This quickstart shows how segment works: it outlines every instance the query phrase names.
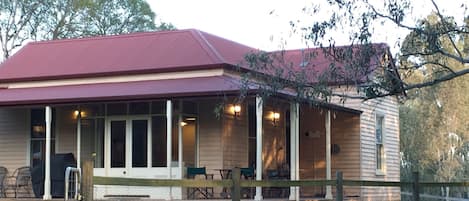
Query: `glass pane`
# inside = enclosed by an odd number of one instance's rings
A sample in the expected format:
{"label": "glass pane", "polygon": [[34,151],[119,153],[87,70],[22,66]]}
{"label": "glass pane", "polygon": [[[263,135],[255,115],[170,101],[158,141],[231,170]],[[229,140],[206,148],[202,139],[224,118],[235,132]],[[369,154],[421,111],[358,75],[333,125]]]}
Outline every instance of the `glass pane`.
{"label": "glass pane", "polygon": [[166,114],[166,102],[162,101],[156,101],[152,102],[152,114]]}
{"label": "glass pane", "polygon": [[149,114],[149,105],[151,105],[147,102],[136,102],[134,103],[130,103],[129,108],[129,113],[132,114],[136,115],[141,114]]}
{"label": "glass pane", "polygon": [[376,143],[380,143],[381,145],[382,141],[382,137],[383,125],[383,121],[384,117],[380,116],[377,116],[376,119]]}
{"label": "glass pane", "polygon": [[183,136],[183,157],[184,163],[186,167],[195,167],[196,147],[196,130],[197,126],[196,123],[197,121],[195,117],[184,117],[183,120],[184,123],[182,128]]}
{"label": "glass pane", "polygon": [[[34,167],[44,162],[45,158],[45,144],[46,146],[45,140],[32,140],[31,143],[31,166]],[[55,140],[51,140],[51,155],[54,155],[55,153]]]}
{"label": "glass pane", "polygon": [[[45,117],[45,109],[43,108],[40,108],[36,109],[32,109],[31,112],[31,138],[34,139],[45,139],[46,128]],[[53,107],[52,109],[51,136],[51,138],[55,138],[55,110]]]}
{"label": "glass pane", "polygon": [[112,104],[108,104],[107,107],[107,115],[126,115],[127,113],[127,104],[125,103],[114,103]]}
{"label": "glass pane", "polygon": [[383,155],[383,145],[381,144],[377,144],[376,147],[376,169],[381,170],[382,170],[383,164],[381,163],[383,163],[382,159]]}
{"label": "glass pane", "polygon": [[147,167],[147,140],[148,124],[147,120],[133,120],[132,123],[132,167]]}
{"label": "glass pane", "polygon": [[104,168],[104,133],[105,131],[104,126],[105,122],[103,118],[98,118],[100,119],[96,119],[96,124],[95,143],[95,154],[96,152],[95,159],[95,168]]}
{"label": "glass pane", "polygon": [[125,167],[125,147],[126,139],[125,141],[126,133],[126,121],[111,121],[111,167]]}
{"label": "glass pane", "polygon": [[255,167],[256,165],[256,139],[254,138],[249,138],[248,143],[248,162],[249,162],[248,166],[251,167]]}
{"label": "glass pane", "polygon": [[[176,116],[173,116],[172,127],[172,161],[177,162],[178,160],[178,155],[179,157],[178,150],[178,115],[174,115]],[[177,163],[172,164],[175,165],[177,165]]]}
{"label": "glass pane", "polygon": [[31,141],[31,153],[32,159],[31,166],[34,167],[35,167],[40,164],[40,163],[43,159],[43,149],[42,142],[44,141],[38,140],[33,140],[35,141]]}
{"label": "glass pane", "polygon": [[81,104],[80,109],[82,112],[82,117],[87,117],[104,116],[105,114],[105,108],[104,104],[85,104],[87,105],[82,105]]}
{"label": "glass pane", "polygon": [[195,102],[189,101],[183,101],[183,113],[188,114],[197,114],[197,104]]}
{"label": "glass pane", "polygon": [[41,108],[42,109],[32,109],[31,112],[31,137],[32,139],[45,138],[45,131],[46,133],[45,124],[45,109]]}
{"label": "glass pane", "polygon": [[256,109],[255,105],[250,105],[252,104],[248,105],[248,131],[249,137],[254,138],[256,137]]}
{"label": "glass pane", "polygon": [[256,163],[256,109],[255,105],[249,104],[248,107],[248,162],[249,167],[255,167]]}
{"label": "glass pane", "polygon": [[95,143],[96,141],[94,135],[95,137],[95,120],[93,119],[82,119],[81,122],[81,160],[84,161],[84,160],[92,158],[92,156],[95,151]]}
{"label": "glass pane", "polygon": [[166,165],[166,118],[163,116],[155,116],[153,117],[152,118],[152,167],[165,167]]}

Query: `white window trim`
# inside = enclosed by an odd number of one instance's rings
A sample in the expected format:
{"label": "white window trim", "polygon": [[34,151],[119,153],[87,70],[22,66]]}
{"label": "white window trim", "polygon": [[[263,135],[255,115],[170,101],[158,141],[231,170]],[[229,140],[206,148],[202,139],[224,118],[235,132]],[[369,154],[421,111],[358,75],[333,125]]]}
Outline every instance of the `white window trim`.
{"label": "white window trim", "polygon": [[377,145],[376,138],[376,133],[377,119],[381,117],[383,118],[382,127],[382,139],[383,155],[381,159],[382,167],[382,169],[377,169],[376,166],[377,160],[377,156],[375,154],[375,167],[376,172],[376,176],[385,176],[387,168],[386,157],[386,116],[384,112],[379,112],[379,111],[375,113],[375,121],[374,125],[375,127],[374,131],[375,143],[375,153],[376,154],[377,153],[376,148],[376,143]]}

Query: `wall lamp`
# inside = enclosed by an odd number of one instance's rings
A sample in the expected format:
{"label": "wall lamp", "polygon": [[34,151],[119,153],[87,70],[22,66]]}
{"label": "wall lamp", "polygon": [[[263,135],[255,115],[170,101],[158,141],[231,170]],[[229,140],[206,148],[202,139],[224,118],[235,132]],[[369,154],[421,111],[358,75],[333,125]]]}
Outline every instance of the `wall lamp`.
{"label": "wall lamp", "polygon": [[277,125],[278,120],[279,122],[280,117],[280,113],[278,112],[273,112],[272,115],[272,120],[274,125]]}
{"label": "wall lamp", "polygon": [[78,116],[82,117],[86,117],[84,116],[86,115],[84,111],[76,110],[75,109],[74,113],[73,113],[75,118],[78,118]]}
{"label": "wall lamp", "polygon": [[238,117],[240,114],[241,110],[241,106],[238,104],[234,104],[236,105],[233,105],[232,109],[235,117]]}

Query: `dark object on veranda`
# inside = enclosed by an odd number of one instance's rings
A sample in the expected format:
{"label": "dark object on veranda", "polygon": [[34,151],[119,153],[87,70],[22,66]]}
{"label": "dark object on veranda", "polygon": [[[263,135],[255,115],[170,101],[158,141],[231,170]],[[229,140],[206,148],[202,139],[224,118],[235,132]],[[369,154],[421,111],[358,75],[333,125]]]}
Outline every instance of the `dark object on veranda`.
{"label": "dark object on veranda", "polygon": [[29,195],[30,194],[31,182],[31,173],[29,165],[24,167],[21,167],[15,170],[12,176],[8,177],[4,188],[5,192],[10,189],[14,191],[14,197],[18,199],[19,192],[23,189],[25,193],[25,194]]}
{"label": "dark object on veranda", "polygon": [[[191,187],[187,188],[187,197],[190,199],[196,199],[198,194],[202,195],[202,197],[207,199],[209,198],[213,198],[214,194],[214,192],[213,187]],[[206,168],[204,167],[197,168],[195,167],[188,167],[187,170],[187,178],[191,179],[195,179],[198,176],[202,176],[203,179],[208,180],[213,180],[213,174],[207,174],[206,172]]]}
{"label": "dark object on veranda", "polygon": [[6,177],[7,179],[8,172],[7,168],[3,167],[0,167],[0,197],[6,197],[5,186],[4,187],[5,181]]}
{"label": "dark object on veranda", "polygon": [[[51,157],[50,166],[51,167],[50,171],[51,175],[50,174],[51,186],[51,193],[52,197],[57,198],[64,198],[64,189],[65,171],[67,167],[76,167],[76,163],[74,155],[71,153],[67,153],[65,154],[56,154]],[[37,166],[32,168],[32,178],[33,190],[36,198],[41,198],[44,194],[44,180],[45,176],[44,174],[45,166],[45,162],[41,161]]]}

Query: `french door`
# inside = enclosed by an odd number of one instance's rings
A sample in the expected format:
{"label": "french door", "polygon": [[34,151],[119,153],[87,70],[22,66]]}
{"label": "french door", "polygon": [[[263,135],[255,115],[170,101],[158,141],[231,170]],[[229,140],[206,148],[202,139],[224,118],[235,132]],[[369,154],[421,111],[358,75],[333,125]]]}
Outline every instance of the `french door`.
{"label": "french door", "polygon": [[140,177],[145,175],[150,170],[151,164],[151,124],[150,117],[124,117],[120,118],[114,117],[106,119],[106,132],[105,139],[106,143],[105,152],[105,168],[108,176],[115,177]]}

